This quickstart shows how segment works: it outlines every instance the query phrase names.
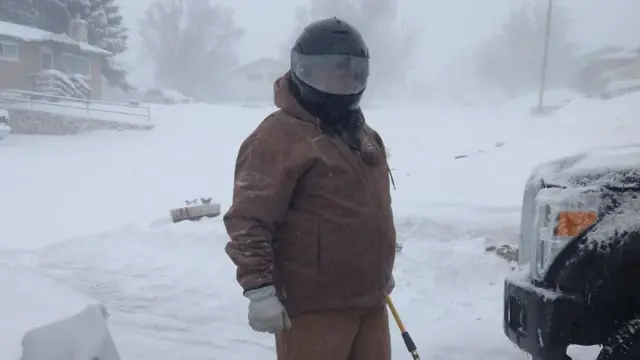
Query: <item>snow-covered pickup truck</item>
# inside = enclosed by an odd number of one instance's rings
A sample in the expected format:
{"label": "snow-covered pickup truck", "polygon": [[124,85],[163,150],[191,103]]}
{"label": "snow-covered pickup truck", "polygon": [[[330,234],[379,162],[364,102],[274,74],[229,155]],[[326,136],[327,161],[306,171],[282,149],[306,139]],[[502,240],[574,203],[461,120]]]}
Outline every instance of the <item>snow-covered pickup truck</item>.
{"label": "snow-covered pickup truck", "polygon": [[640,359],[640,145],[599,149],[543,164],[535,168],[524,190],[520,230],[519,258],[520,272],[505,279],[503,330],[510,340],[537,360],[566,360],[568,345],[603,345],[597,360],[623,360]]}

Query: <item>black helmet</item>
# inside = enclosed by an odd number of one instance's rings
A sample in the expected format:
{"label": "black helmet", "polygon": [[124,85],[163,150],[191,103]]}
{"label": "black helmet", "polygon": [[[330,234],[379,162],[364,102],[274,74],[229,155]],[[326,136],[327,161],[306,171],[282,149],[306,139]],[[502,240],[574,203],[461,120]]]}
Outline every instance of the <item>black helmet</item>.
{"label": "black helmet", "polygon": [[306,27],[296,41],[291,52],[291,79],[294,96],[307,111],[323,120],[331,122],[340,122],[336,117],[343,118],[345,113],[359,108],[360,99],[366,87],[369,74],[369,51],[359,31],[345,21],[333,17],[313,22]]}

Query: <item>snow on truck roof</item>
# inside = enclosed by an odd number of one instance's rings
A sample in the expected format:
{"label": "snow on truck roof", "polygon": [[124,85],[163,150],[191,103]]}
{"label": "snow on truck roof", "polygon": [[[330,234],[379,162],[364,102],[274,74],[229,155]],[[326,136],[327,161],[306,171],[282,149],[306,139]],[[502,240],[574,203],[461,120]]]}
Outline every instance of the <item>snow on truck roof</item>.
{"label": "snow on truck roof", "polygon": [[105,56],[109,56],[114,55],[110,52],[89,44],[76,41],[71,38],[66,34],[56,34],[36,28],[7,22],[0,21],[0,36],[8,37],[26,42],[52,42],[61,44],[65,44],[77,47],[81,51],[92,53]]}

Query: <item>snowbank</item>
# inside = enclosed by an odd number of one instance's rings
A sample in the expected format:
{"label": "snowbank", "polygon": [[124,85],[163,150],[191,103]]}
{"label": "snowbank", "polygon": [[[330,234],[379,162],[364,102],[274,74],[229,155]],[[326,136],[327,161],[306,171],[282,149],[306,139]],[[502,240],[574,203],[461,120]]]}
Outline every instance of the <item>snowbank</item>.
{"label": "snowbank", "polygon": [[98,358],[102,360],[119,360],[120,358],[106,324],[107,313],[106,308],[57,283],[34,272],[21,268],[9,266],[0,266],[0,286],[4,292],[0,299],[0,332],[0,352],[4,359],[39,360],[92,360]]}

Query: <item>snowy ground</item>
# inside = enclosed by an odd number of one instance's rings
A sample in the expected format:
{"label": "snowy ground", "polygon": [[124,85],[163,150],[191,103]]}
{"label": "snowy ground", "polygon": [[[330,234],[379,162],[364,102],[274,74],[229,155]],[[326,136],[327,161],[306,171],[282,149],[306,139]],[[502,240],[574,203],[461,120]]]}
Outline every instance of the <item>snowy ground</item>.
{"label": "snowy ground", "polygon": [[[222,250],[227,238],[220,219],[170,225],[166,221],[169,209],[195,197],[212,197],[226,208],[230,202],[234,161],[239,143],[271,108],[230,108],[201,105],[155,106],[154,132],[104,132],[71,137],[13,136],[0,143],[0,200],[0,264],[33,268],[107,305],[111,313],[110,326],[124,360],[274,358],[272,337],[252,332],[246,324],[246,304],[234,279],[234,268]],[[379,130],[391,151],[391,163],[397,187],[394,197],[399,239],[405,246],[397,261],[395,301],[424,358],[436,360],[503,359],[524,359],[524,355],[511,345],[502,333],[502,279],[511,271],[507,263],[483,251],[486,240],[512,241],[516,238],[522,189],[531,167],[542,161],[595,146],[635,142],[640,128],[640,96],[633,95],[604,102],[579,100],[549,118],[530,118],[529,105],[515,103],[499,107],[433,107],[422,109],[372,109],[368,114],[370,123]],[[409,358],[394,326],[394,359]],[[453,159],[460,154],[469,154],[467,158]]]}

